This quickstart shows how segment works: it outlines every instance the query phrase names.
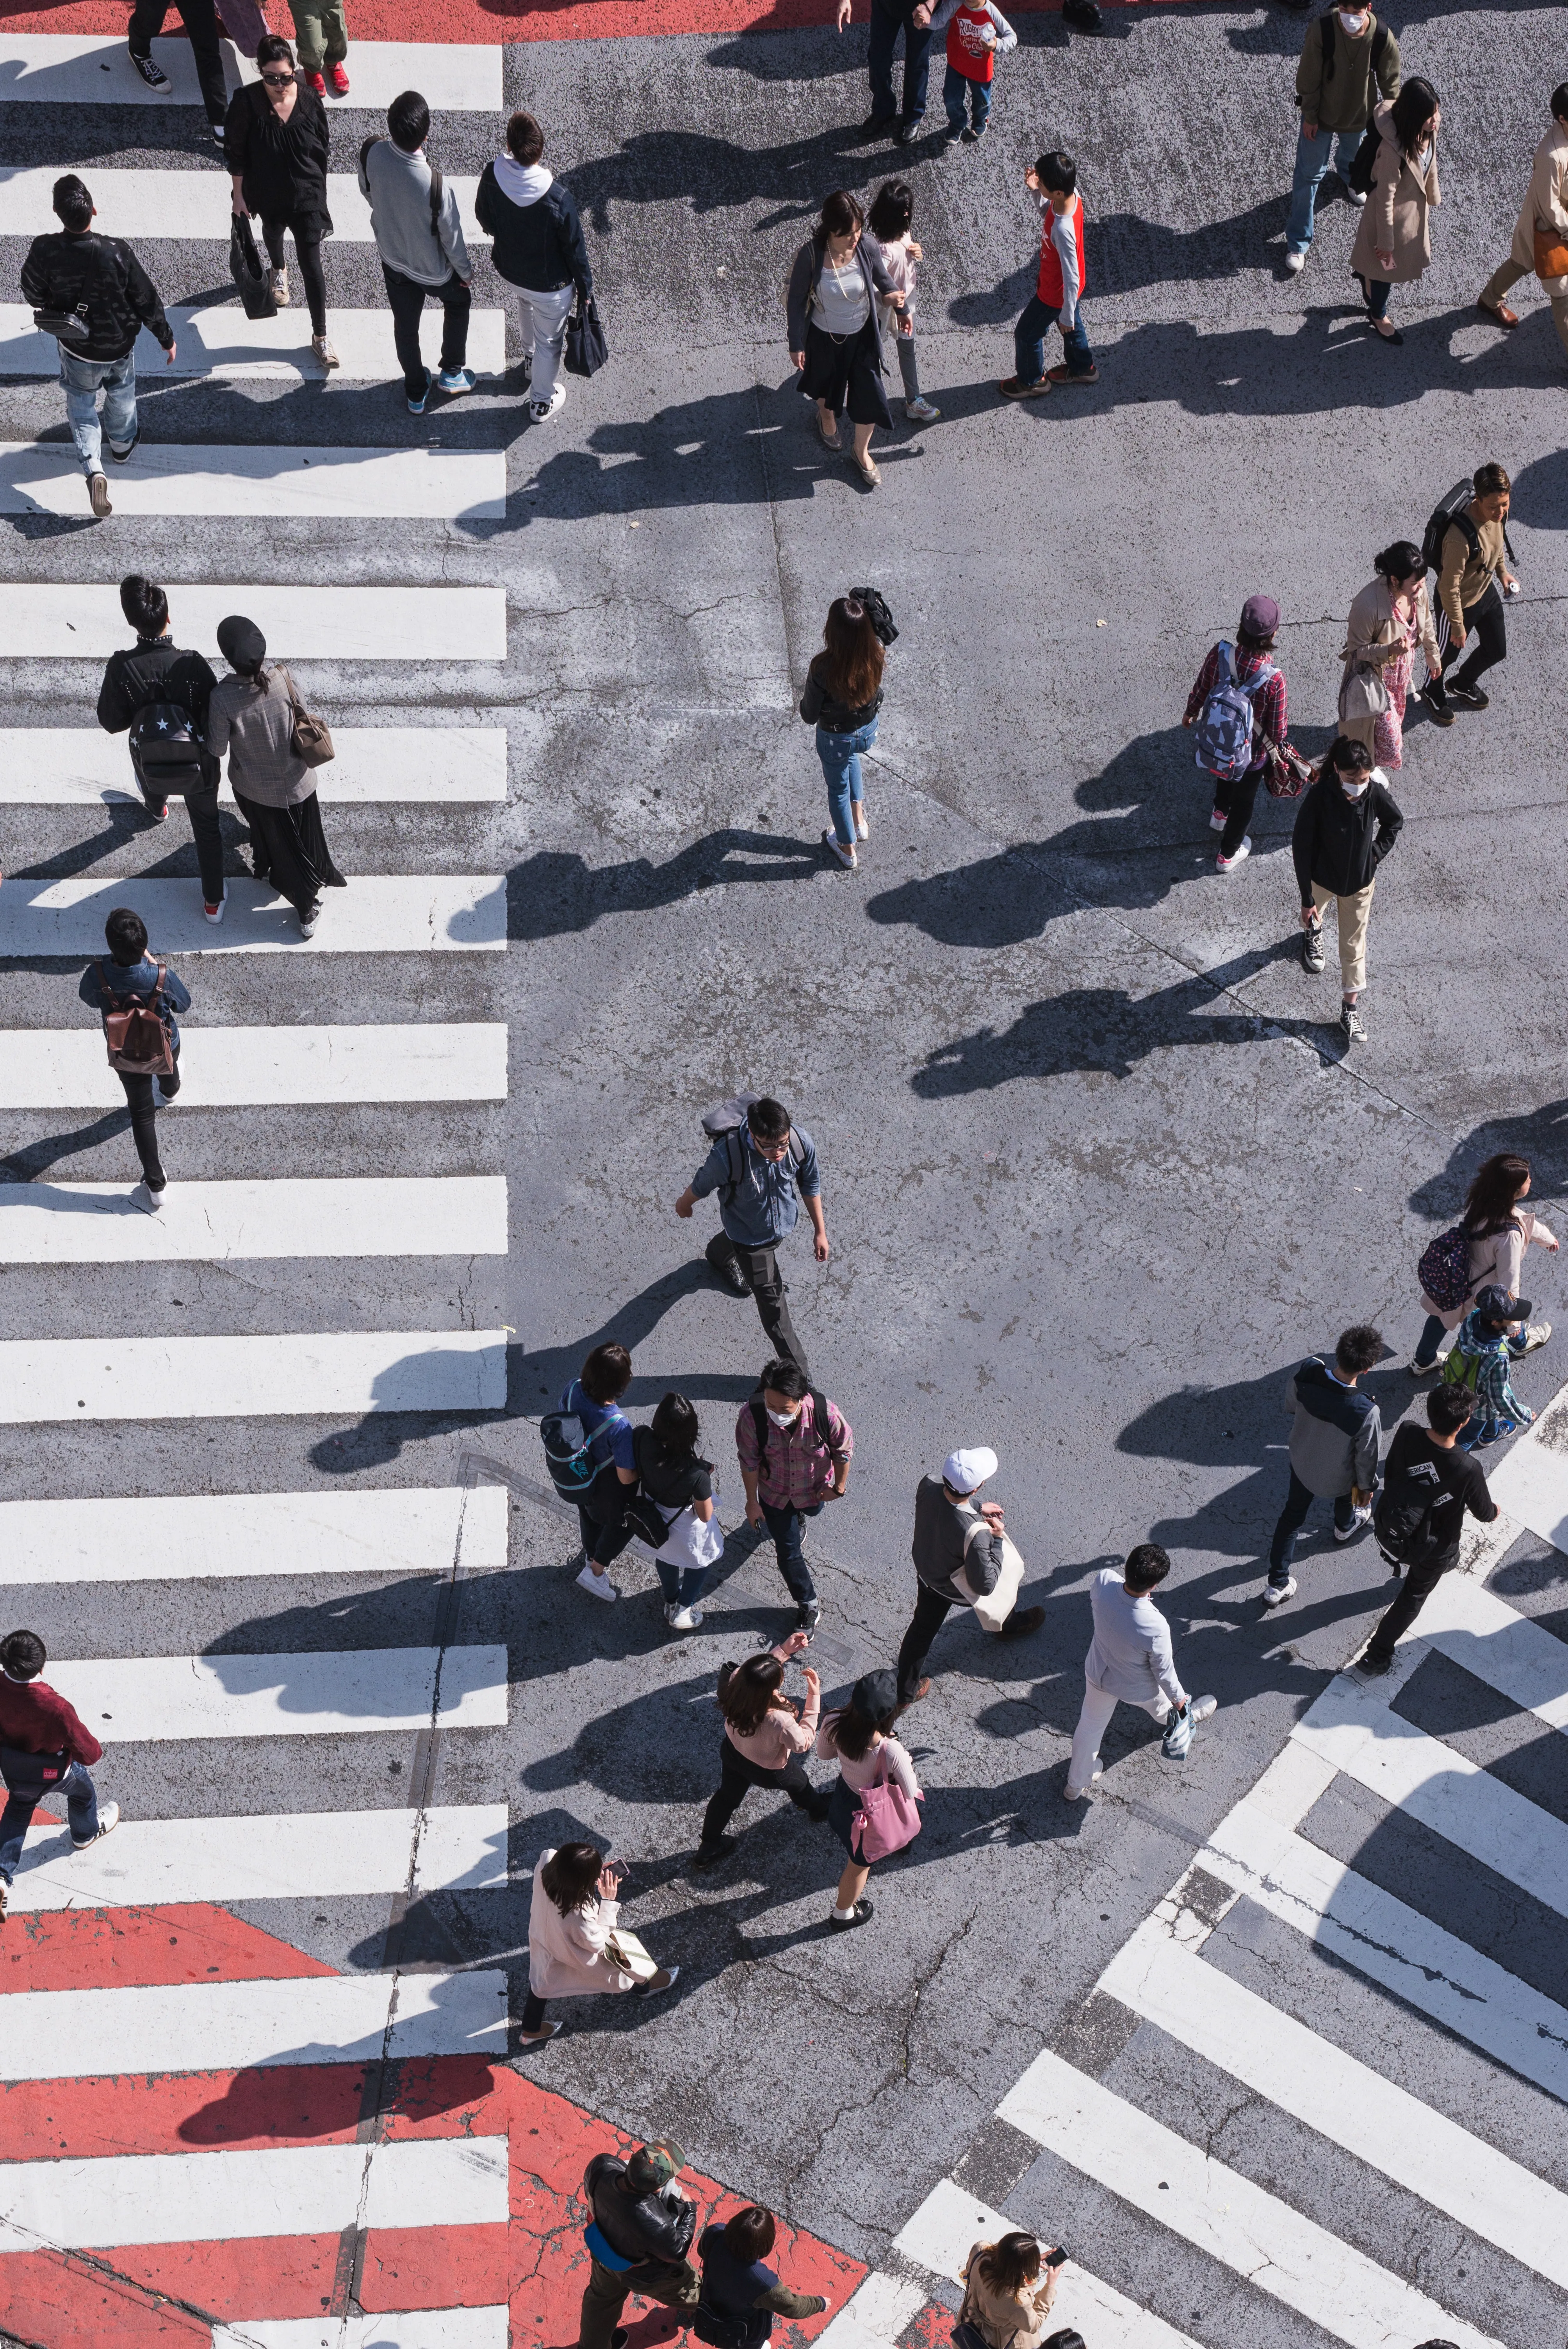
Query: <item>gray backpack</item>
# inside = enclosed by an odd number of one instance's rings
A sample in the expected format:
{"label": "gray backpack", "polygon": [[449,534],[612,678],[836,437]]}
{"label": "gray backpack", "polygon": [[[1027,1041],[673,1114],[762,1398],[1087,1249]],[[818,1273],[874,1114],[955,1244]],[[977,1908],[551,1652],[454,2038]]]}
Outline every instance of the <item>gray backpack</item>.
{"label": "gray backpack", "polygon": [[[742,1133],[750,1106],[763,1096],[741,1094],[721,1102],[703,1113],[700,1126],[710,1143],[723,1141],[727,1154],[727,1180],[719,1186],[721,1200],[727,1205],[745,1176],[745,1158]],[[804,1148],[792,1126],[788,1138],[788,1159],[792,1172],[797,1174],[804,1159]]]}

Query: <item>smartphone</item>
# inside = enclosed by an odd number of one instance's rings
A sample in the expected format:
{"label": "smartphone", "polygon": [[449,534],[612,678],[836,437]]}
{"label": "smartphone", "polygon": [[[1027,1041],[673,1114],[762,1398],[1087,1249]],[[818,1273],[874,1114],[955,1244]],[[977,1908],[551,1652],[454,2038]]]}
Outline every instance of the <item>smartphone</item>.
{"label": "smartphone", "polygon": [[1067,2262],[1069,2255],[1064,2247],[1058,2246],[1047,2255],[1043,2264],[1049,2268],[1058,2268]]}

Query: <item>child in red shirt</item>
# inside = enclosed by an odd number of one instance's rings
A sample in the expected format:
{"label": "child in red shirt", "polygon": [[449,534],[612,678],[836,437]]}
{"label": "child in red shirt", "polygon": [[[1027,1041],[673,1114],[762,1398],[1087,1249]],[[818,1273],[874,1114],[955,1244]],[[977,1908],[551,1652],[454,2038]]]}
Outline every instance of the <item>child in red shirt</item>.
{"label": "child in red shirt", "polygon": [[[1016,374],[997,386],[1004,398],[1019,398],[1041,396],[1056,386],[1098,380],[1098,369],[1084,330],[1080,302],[1086,279],[1082,202],[1076,190],[1076,161],[1065,153],[1055,151],[1041,156],[1025,178],[1042,212],[1043,233],[1037,288],[1015,326]],[[1045,367],[1045,336],[1052,323],[1058,326],[1064,344],[1065,362],[1048,369]]]}
{"label": "child in red shirt", "polygon": [[[941,152],[949,152],[961,140],[971,144],[984,136],[990,109],[995,57],[1016,49],[1016,36],[993,0],[943,0],[932,16],[932,34],[946,29],[946,63],[944,95],[948,124]],[[973,113],[972,128],[965,125],[966,100]]]}

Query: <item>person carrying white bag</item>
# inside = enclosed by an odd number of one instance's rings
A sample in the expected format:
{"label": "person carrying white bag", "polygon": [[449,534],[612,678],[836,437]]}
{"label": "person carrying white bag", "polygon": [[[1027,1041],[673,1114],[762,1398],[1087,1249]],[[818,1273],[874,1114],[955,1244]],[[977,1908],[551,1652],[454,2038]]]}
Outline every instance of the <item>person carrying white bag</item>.
{"label": "person carrying white bag", "polygon": [[919,1583],[915,1612],[901,1646],[897,1669],[899,1700],[906,1704],[925,1696],[931,1685],[923,1670],[935,1633],[954,1604],[970,1607],[983,1629],[1001,1638],[1026,1637],[1044,1623],[1044,1607],[1016,1608],[1025,1563],[1006,1534],[1001,1504],[976,1502],[975,1495],[998,1469],[997,1454],[985,1446],[950,1453],[940,1477],[924,1476],[917,1488],[912,1553]]}
{"label": "person carrying white bag", "polygon": [[657,1548],[639,1536],[633,1547],[653,1557],[663,1590],[665,1620],[672,1630],[684,1635],[699,1628],[704,1618],[696,1604],[710,1570],[723,1554],[725,1536],[716,1515],[712,1464],[697,1455],[700,1430],[696,1409],[685,1396],[671,1391],[661,1399],[649,1427],[634,1431],[634,1452],[643,1494],[664,1521],[665,1539]]}
{"label": "person carrying white bag", "polygon": [[1218,1702],[1212,1694],[1190,1700],[1175,1671],[1169,1624],[1153,1604],[1150,1593],[1169,1575],[1171,1560],[1161,1546],[1147,1542],[1133,1548],[1122,1568],[1103,1568],[1090,1587],[1094,1636],[1085,1664],[1086,1692],[1068,1764],[1066,1796],[1069,1802],[1083,1798],[1101,1775],[1099,1754],[1100,1741],[1119,1702],[1137,1703],[1167,1730],[1162,1748],[1167,1759],[1185,1759],[1194,1725],[1213,1714]]}

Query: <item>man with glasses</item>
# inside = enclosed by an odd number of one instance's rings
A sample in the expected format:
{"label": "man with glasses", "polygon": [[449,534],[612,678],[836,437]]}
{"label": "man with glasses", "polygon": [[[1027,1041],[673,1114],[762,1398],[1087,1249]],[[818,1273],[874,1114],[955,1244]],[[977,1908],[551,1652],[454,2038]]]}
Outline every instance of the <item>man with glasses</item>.
{"label": "man with glasses", "polygon": [[753,1295],[764,1330],[777,1355],[789,1358],[809,1377],[807,1359],[789,1316],[777,1247],[798,1224],[801,1199],[813,1228],[816,1260],[825,1264],[830,1255],[817,1154],[810,1134],[792,1128],[788,1111],[777,1101],[764,1096],[748,1103],[744,1123],[717,1135],[707,1159],[676,1205],[676,1216],[689,1219],[697,1199],[718,1191],[722,1229],[707,1246],[707,1259],[720,1283],[737,1296]]}

